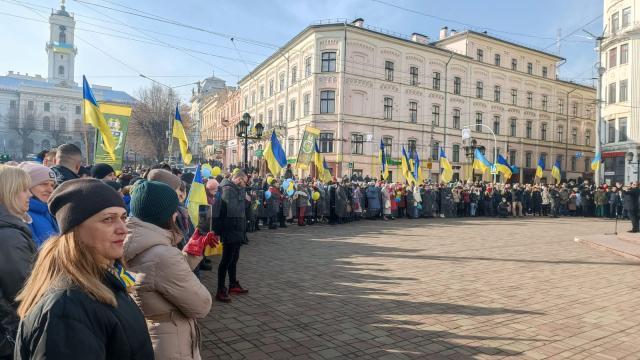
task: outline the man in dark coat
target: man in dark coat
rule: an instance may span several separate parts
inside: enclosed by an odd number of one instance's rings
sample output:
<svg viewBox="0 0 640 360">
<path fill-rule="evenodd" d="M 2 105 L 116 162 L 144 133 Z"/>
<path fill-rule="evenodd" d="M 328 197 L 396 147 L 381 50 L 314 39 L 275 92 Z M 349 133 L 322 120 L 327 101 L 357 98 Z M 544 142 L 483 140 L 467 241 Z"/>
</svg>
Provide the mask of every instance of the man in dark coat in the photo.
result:
<svg viewBox="0 0 640 360">
<path fill-rule="evenodd" d="M 242 288 L 236 276 L 237 263 L 239 258 L 240 248 L 246 237 L 246 225 L 245 204 L 246 194 L 245 189 L 247 181 L 247 175 L 242 171 L 238 171 L 229 179 L 224 179 L 220 185 L 221 193 L 221 204 L 219 213 L 219 217 L 216 222 L 216 231 L 220 236 L 223 246 L 223 251 L 218 270 L 218 288 L 216 296 L 216 300 L 224 302 L 230 302 L 229 293 L 235 293 L 242 294 L 249 291 Z M 225 282 L 227 274 L 229 274 L 229 289 L 227 290 Z"/>
<path fill-rule="evenodd" d="M 628 232 L 635 233 L 640 232 L 639 223 L 639 218 L 638 214 L 640 189 L 639 190 L 636 183 L 632 183 L 629 187 L 625 189 L 623 194 L 624 198 L 624 208 L 627 212 L 632 225 L 632 229 Z"/>
<path fill-rule="evenodd" d="M 81 168 L 82 156 L 81 150 L 76 145 L 70 144 L 64 144 L 58 147 L 55 160 L 57 164 L 51 168 L 56 175 L 56 183 L 59 185 L 66 181 L 79 178 L 78 174 Z"/>
</svg>

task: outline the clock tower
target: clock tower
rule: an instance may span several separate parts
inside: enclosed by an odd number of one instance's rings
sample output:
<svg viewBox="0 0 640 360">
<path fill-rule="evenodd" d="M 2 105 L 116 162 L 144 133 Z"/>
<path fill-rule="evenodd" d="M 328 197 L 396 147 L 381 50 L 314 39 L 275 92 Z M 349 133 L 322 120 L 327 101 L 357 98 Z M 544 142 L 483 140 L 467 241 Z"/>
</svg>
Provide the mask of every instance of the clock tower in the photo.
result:
<svg viewBox="0 0 640 360">
<path fill-rule="evenodd" d="M 74 80 L 74 65 L 77 49 L 74 44 L 74 37 L 75 21 L 72 14 L 68 13 L 65 8 L 65 1 L 61 0 L 60 9 L 53 11 L 49 19 L 50 27 L 50 38 L 46 45 L 46 51 L 48 55 L 48 81 L 56 84 L 60 86 L 69 86 L 67 87 L 77 86 Z"/>
</svg>

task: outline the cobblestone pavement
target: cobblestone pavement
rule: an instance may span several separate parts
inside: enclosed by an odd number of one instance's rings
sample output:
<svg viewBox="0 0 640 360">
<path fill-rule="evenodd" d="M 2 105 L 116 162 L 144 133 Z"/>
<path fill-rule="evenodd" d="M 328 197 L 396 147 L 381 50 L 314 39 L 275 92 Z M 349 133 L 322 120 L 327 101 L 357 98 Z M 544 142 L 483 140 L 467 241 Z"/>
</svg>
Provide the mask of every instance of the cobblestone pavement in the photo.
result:
<svg viewBox="0 0 640 360">
<path fill-rule="evenodd" d="M 210 316 L 201 321 L 204 359 L 543 359 L 640 359 L 640 264 L 573 242 L 574 235 L 613 232 L 613 221 L 579 218 L 527 218 L 514 219 L 434 219 L 382 221 L 362 221 L 339 226 L 319 225 L 262 231 L 250 234 L 251 244 L 242 248 L 239 265 L 239 280 L 251 292 L 247 295 L 234 295 L 232 304 L 215 303 Z M 215 271 L 205 273 L 203 280 L 212 293 L 216 287 Z M 625 231 L 630 228 L 625 221 L 617 230 Z"/>
</svg>

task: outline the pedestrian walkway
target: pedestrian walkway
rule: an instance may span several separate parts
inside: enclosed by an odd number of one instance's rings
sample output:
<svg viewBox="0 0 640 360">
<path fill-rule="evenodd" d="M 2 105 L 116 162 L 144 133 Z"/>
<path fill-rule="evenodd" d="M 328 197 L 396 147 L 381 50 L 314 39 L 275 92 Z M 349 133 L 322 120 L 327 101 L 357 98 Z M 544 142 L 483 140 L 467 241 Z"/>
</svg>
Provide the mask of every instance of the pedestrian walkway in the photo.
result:
<svg viewBox="0 0 640 360">
<path fill-rule="evenodd" d="M 640 330 L 639 263 L 574 242 L 575 236 L 610 232 L 614 222 L 590 218 L 525 218 L 509 219 L 443 219 L 379 221 L 364 221 L 338 226 L 319 225 L 262 231 L 251 234 L 251 245 L 243 247 L 239 264 L 239 279 L 251 292 L 245 296 L 235 296 L 232 304 L 215 303 L 209 318 L 201 321 L 204 359 L 522 359 L 637 359 L 640 352 Z M 204 274 L 204 281 L 209 290 L 215 288 L 215 270 Z M 619 230 L 629 230 L 626 222 Z"/>
</svg>

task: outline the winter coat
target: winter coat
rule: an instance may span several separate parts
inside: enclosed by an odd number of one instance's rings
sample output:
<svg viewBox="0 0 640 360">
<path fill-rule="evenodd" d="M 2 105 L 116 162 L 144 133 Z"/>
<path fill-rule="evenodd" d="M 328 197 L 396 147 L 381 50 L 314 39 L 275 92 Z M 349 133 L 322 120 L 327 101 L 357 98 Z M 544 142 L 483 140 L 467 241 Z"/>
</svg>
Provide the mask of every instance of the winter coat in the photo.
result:
<svg viewBox="0 0 640 360">
<path fill-rule="evenodd" d="M 29 226 L 32 234 L 33 240 L 38 248 L 50 237 L 59 233 L 59 230 L 56 219 L 50 214 L 47 204 L 41 201 L 35 197 L 31 197 L 29 201 L 29 210 L 28 212 L 32 220 Z"/>
<path fill-rule="evenodd" d="M 56 360 L 84 359 L 123 360 L 145 360 L 154 358 L 153 349 L 143 314 L 131 298 L 122 282 L 106 270 L 102 281 L 114 293 L 117 303 L 116 307 L 96 301 L 83 291 L 74 287 L 51 291 L 41 299 L 20 324 L 19 336 L 16 340 L 16 351 L 15 360 L 39 359 Z"/>
<path fill-rule="evenodd" d="M 174 246 L 182 237 L 159 227 L 132 217 L 127 222 L 129 232 L 124 245 L 124 258 L 127 263 L 128 269 L 137 279 L 132 296 L 147 320 L 148 329 L 156 359 L 199 359 L 200 333 L 195 319 L 206 317 L 211 308 L 212 300 L 210 293 L 192 271 L 203 257 L 187 255 Z"/>
<path fill-rule="evenodd" d="M 380 201 L 380 189 L 370 184 L 365 190 L 365 194 L 367 201 L 367 209 L 373 212 L 377 211 L 381 209 L 382 205 Z"/>
<path fill-rule="evenodd" d="M 55 173 L 56 177 L 56 184 L 59 185 L 66 181 L 79 178 L 79 176 L 68 168 L 62 165 L 57 165 L 51 168 L 51 170 Z"/>
<path fill-rule="evenodd" d="M 342 218 L 347 217 L 347 200 L 346 191 L 343 186 L 337 186 L 335 190 L 335 212 L 337 217 Z"/>
<path fill-rule="evenodd" d="M 224 179 L 219 186 L 221 190 L 221 204 L 217 224 L 216 233 L 220 235 L 223 244 L 240 244 L 245 240 L 246 232 L 245 197 L 245 191 L 228 179 Z"/>
<path fill-rule="evenodd" d="M 544 190 L 543 189 L 541 198 L 542 204 L 543 205 L 549 205 L 551 201 L 551 196 L 548 190 Z"/>
<path fill-rule="evenodd" d="M 14 337 L 17 330 L 19 320 L 17 316 L 17 304 L 14 303 L 16 295 L 23 285 L 31 270 L 33 261 L 37 250 L 28 226 L 19 218 L 9 213 L 5 207 L 0 204 L 0 314 L 3 318 L 0 322 L 0 345 L 5 341 L 4 334 L 9 333 Z M 8 355 L 6 354 L 1 354 L 2 348 L 0 347 L 0 355 Z M 4 349 L 10 352 L 11 349 Z"/>
<path fill-rule="evenodd" d="M 597 205 L 604 205 L 607 203 L 608 199 L 608 194 L 604 191 L 600 189 L 598 189 L 595 194 L 594 198 L 596 206 Z"/>
<path fill-rule="evenodd" d="M 392 211 L 392 203 L 395 203 L 394 199 L 392 199 L 390 194 L 389 191 L 383 188 L 382 190 L 381 188 L 381 193 L 383 208 L 383 214 L 386 215 L 391 215 Z"/>
</svg>

